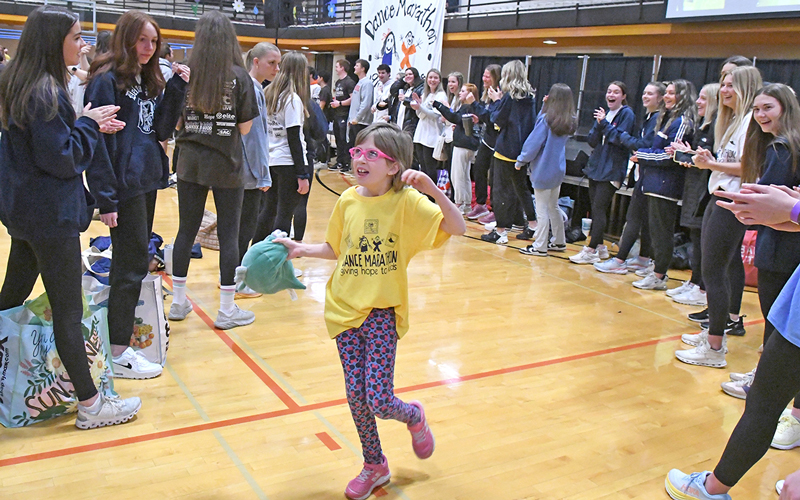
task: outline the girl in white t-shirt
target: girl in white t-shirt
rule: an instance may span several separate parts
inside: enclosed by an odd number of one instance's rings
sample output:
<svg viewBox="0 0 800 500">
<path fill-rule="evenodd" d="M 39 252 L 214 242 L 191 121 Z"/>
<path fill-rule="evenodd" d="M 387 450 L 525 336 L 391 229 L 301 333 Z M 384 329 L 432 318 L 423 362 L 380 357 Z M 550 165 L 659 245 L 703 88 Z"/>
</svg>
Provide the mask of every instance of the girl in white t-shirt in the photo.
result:
<svg viewBox="0 0 800 500">
<path fill-rule="evenodd" d="M 701 232 L 702 252 L 702 273 L 707 293 L 709 326 L 708 331 L 685 339 L 697 346 L 693 349 L 677 351 L 676 356 L 680 361 L 701 366 L 722 367 L 726 365 L 723 333 L 743 335 L 744 331 L 739 312 L 744 284 L 744 270 L 740 251 L 746 228 L 732 213 L 718 206 L 715 201 L 726 199 L 714 195 L 716 191 L 738 192 L 741 184 L 741 160 L 747 129 L 752 117 L 751 107 L 756 93 L 762 86 L 760 71 L 751 66 L 735 68 L 728 72 L 723 72 L 719 90 L 720 104 L 715 130 L 715 143 L 718 149 L 715 158 L 710 152 L 699 147 L 694 159 L 695 167 L 712 170 L 709 182 L 709 192 L 713 195 L 705 210 Z"/>
<path fill-rule="evenodd" d="M 307 60 L 301 53 L 293 51 L 283 55 L 278 75 L 265 91 L 269 130 L 269 167 L 272 180 L 272 186 L 265 196 L 265 205 L 259 217 L 258 228 L 254 240 L 265 237 L 276 229 L 289 233 L 291 228 L 293 213 L 302 196 L 308 192 L 310 174 L 306 160 L 306 144 L 303 132 L 303 122 L 310 116 L 305 106 L 309 98 L 309 84 L 307 70 Z"/>
<path fill-rule="evenodd" d="M 433 108 L 432 101 L 438 101 L 447 105 L 447 96 L 443 89 L 441 81 L 441 73 L 436 69 L 432 69 L 427 73 L 422 97 L 413 93 L 411 106 L 416 112 L 419 119 L 413 138 L 415 154 L 420 165 L 420 170 L 426 174 L 435 182 L 437 181 L 438 161 L 433 158 L 433 151 L 437 141 L 442 132 L 444 125 L 441 120 L 441 114 Z"/>
</svg>

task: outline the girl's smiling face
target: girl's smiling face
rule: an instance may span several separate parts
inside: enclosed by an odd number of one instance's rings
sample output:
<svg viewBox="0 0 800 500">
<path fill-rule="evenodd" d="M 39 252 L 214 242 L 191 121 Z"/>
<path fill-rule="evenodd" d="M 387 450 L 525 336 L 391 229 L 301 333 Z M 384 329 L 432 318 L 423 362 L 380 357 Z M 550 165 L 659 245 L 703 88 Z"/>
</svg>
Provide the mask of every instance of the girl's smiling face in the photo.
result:
<svg viewBox="0 0 800 500">
<path fill-rule="evenodd" d="M 457 77 L 453 76 L 449 76 L 451 77 L 448 77 L 448 85 L 447 83 L 448 90 L 451 94 L 455 94 L 459 92 L 459 83 Z"/>
<path fill-rule="evenodd" d="M 783 112 L 780 102 L 773 97 L 764 94 L 760 94 L 754 99 L 753 108 L 753 117 L 760 126 L 763 132 L 775 135 L 779 135 L 780 118 Z"/>
<path fill-rule="evenodd" d="M 619 86 L 613 84 L 608 87 L 606 95 L 606 101 L 610 111 L 616 110 L 620 109 L 623 104 L 623 101 L 626 97 L 622 90 Z"/>
<path fill-rule="evenodd" d="M 675 92 L 675 88 L 673 84 L 667 85 L 666 91 L 664 97 L 664 105 L 666 109 L 670 110 L 674 108 L 677 101 L 677 97 Z"/>
<path fill-rule="evenodd" d="M 432 71 L 428 73 L 426 80 L 428 86 L 431 92 L 435 92 L 438 88 L 441 82 L 440 77 L 436 72 Z"/>
<path fill-rule="evenodd" d="M 72 27 L 64 39 L 63 48 L 63 55 L 65 66 L 77 66 L 80 62 L 81 50 L 86 44 L 82 38 L 81 33 L 81 26 L 77 21 Z"/>
<path fill-rule="evenodd" d="M 734 110 L 736 109 L 737 101 L 737 96 L 733 86 L 733 77 L 731 74 L 727 74 L 723 79 L 719 91 L 721 104 Z"/>
<path fill-rule="evenodd" d="M 701 89 L 701 90 L 696 101 L 698 116 L 705 117 L 708 101 L 708 97 L 706 93 L 705 89 Z"/>
<path fill-rule="evenodd" d="M 659 92 L 657 87 L 651 85 L 647 85 L 643 91 L 642 100 L 643 105 L 649 112 L 653 112 L 657 109 L 659 104 L 662 97 Z"/>
</svg>

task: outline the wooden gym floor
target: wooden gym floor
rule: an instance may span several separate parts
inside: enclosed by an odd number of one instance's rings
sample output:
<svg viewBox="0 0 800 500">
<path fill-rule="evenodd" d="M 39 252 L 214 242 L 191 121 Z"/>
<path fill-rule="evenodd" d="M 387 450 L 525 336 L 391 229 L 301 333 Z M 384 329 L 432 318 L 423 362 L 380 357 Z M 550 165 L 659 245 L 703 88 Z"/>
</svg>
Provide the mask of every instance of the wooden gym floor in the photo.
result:
<svg viewBox="0 0 800 500">
<path fill-rule="evenodd" d="M 375 492 L 377 497 L 402 500 L 533 499 L 667 499 L 662 482 L 670 467 L 692 471 L 713 468 L 745 404 L 723 394 L 719 388 L 729 371 L 684 365 L 673 357 L 681 334 L 699 331 L 684 315 L 698 309 L 675 304 L 661 293 L 631 288 L 632 276 L 604 275 L 565 259 L 581 247 L 572 244 L 567 254 L 541 258 L 524 256 L 512 248 L 480 242 L 481 226 L 470 222 L 467 236 L 452 238 L 442 249 L 418 255 L 410 266 L 411 330 L 399 345 L 395 384 L 400 398 L 422 400 L 437 442 L 436 453 L 426 462 L 415 458 L 405 426 L 395 421 L 379 421 L 382 440 L 393 474 L 391 484 Z M 117 380 L 116 389 L 124 396 L 141 396 L 144 408 L 130 424 L 89 431 L 76 430 L 71 416 L 20 429 L 0 429 L 0 497 L 4 499 L 341 499 L 347 482 L 361 471 L 360 447 L 344 396 L 342 374 L 334 342 L 328 338 L 322 318 L 326 282 L 335 263 L 301 258 L 297 263 L 307 287 L 293 303 L 287 293 L 236 302 L 257 314 L 255 324 L 223 332 L 212 328 L 218 302 L 218 253 L 204 249 L 204 259 L 192 261 L 187 290 L 196 310 L 185 321 L 172 323 L 168 362 L 161 377 L 147 381 Z M 736 499 L 775 499 L 774 482 L 798 468 L 798 451 L 770 451 L 731 492 Z M 729 370 L 746 372 L 755 365 L 763 327 L 756 294 L 748 291 L 743 306 L 749 333 L 730 340 Z M 321 242 L 336 196 L 315 181 L 311 194 L 306 242 Z M 170 189 L 160 192 L 154 230 L 169 241 L 178 230 L 177 192 Z M 348 187 L 343 175 L 322 171 L 321 180 L 337 193 Z M 6 263 L 10 238 L 0 235 L 0 258 Z M 94 222 L 84 238 L 107 233 L 102 223 Z"/>
</svg>

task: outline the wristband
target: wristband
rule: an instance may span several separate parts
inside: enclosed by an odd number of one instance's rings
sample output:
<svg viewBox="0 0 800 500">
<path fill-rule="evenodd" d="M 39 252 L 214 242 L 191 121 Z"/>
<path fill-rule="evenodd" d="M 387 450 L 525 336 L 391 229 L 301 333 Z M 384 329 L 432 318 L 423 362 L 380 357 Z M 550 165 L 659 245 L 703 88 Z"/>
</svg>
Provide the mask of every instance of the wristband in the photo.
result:
<svg viewBox="0 0 800 500">
<path fill-rule="evenodd" d="M 800 201 L 798 201 L 791 210 L 790 217 L 791 222 L 800 225 Z"/>
</svg>

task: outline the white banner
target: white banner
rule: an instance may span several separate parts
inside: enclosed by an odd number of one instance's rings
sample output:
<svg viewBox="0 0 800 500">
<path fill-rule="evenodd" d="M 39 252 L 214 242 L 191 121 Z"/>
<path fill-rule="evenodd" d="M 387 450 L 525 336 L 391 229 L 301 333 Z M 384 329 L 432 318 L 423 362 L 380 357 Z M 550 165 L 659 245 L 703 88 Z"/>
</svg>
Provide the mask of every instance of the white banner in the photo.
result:
<svg viewBox="0 0 800 500">
<path fill-rule="evenodd" d="M 373 82 L 377 81 L 377 67 L 381 64 L 388 64 L 391 68 L 392 81 L 395 74 L 409 67 L 415 67 L 423 78 L 430 68 L 440 69 L 446 0 L 433 0 L 429 3 L 416 3 L 411 0 L 372 0 L 362 2 L 362 22 L 360 38 L 360 58 L 367 60 L 370 64 L 369 75 Z"/>
</svg>

